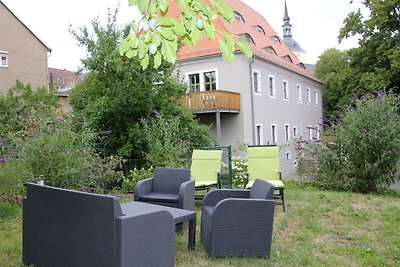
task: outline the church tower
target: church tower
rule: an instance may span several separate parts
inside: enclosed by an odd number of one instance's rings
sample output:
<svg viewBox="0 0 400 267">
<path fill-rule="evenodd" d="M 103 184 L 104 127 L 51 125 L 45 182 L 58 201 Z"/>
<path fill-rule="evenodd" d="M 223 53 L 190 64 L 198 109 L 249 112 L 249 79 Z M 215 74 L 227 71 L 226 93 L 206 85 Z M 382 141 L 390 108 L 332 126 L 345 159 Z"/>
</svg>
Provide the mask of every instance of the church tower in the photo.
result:
<svg viewBox="0 0 400 267">
<path fill-rule="evenodd" d="M 283 19 L 284 23 L 282 27 L 283 27 L 283 39 L 285 43 L 292 51 L 301 62 L 306 63 L 307 61 L 307 52 L 301 48 L 301 47 L 298 42 L 293 39 L 292 34 L 292 24 L 290 24 L 290 18 L 288 14 L 287 4 L 285 0 L 284 13 L 284 17 Z"/>
</svg>

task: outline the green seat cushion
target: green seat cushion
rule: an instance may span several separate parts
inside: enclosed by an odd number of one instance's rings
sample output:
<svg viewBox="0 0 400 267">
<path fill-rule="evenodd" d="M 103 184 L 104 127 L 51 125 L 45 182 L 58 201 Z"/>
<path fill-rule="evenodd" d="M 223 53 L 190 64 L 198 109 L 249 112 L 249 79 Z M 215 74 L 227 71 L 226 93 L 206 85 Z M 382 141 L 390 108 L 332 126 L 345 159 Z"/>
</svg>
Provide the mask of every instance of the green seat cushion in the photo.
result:
<svg viewBox="0 0 400 267">
<path fill-rule="evenodd" d="M 275 188 L 276 189 L 280 189 L 285 188 L 285 186 L 283 182 L 281 181 L 283 180 L 266 180 L 269 182 L 273 184 Z M 254 182 L 255 181 L 249 181 L 249 182 L 246 186 L 247 188 L 251 188 Z"/>
<path fill-rule="evenodd" d="M 278 180 L 279 182 L 280 176 L 279 149 L 279 147 L 275 146 L 269 147 L 249 147 L 247 152 L 248 164 L 249 180 L 253 181 L 258 178 L 264 180 Z"/>
<path fill-rule="evenodd" d="M 217 174 L 221 171 L 222 159 L 222 150 L 193 150 L 191 168 L 191 178 L 195 181 L 196 187 L 202 185 L 217 184 Z"/>
</svg>

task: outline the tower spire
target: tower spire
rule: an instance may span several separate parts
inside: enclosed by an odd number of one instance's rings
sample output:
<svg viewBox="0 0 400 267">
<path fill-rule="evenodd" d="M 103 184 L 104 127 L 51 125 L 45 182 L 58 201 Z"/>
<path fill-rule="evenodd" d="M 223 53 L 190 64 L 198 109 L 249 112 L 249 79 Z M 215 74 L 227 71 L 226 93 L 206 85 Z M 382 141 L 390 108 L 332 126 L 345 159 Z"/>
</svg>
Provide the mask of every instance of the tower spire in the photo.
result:
<svg viewBox="0 0 400 267">
<path fill-rule="evenodd" d="M 283 37 L 290 37 L 292 36 L 291 29 L 292 25 L 290 23 L 290 17 L 288 15 L 287 5 L 286 0 L 285 1 L 284 15 L 283 22 L 284 20 L 283 31 Z"/>
</svg>

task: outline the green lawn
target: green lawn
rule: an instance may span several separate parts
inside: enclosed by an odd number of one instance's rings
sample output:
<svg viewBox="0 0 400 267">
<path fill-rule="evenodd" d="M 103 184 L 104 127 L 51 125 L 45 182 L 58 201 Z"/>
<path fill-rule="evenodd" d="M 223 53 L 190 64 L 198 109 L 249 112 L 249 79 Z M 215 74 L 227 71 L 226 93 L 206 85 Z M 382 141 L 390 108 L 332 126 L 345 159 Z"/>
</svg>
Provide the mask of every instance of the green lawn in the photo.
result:
<svg viewBox="0 0 400 267">
<path fill-rule="evenodd" d="M 209 259 L 200 243 L 199 236 L 200 215 L 198 211 L 198 221 L 196 251 L 187 251 L 187 232 L 183 235 L 177 235 L 176 244 L 176 266 L 322 266 L 400 266 L 400 198 L 398 194 L 384 195 L 366 195 L 351 193 L 323 191 L 293 184 L 286 189 L 287 212 L 282 212 L 282 207 L 278 205 L 275 216 L 274 231 L 271 259 L 263 259 L 248 258 L 242 259 L 235 258 Z M 21 266 L 21 210 L 19 206 L 0 203 L 0 266 Z"/>
</svg>

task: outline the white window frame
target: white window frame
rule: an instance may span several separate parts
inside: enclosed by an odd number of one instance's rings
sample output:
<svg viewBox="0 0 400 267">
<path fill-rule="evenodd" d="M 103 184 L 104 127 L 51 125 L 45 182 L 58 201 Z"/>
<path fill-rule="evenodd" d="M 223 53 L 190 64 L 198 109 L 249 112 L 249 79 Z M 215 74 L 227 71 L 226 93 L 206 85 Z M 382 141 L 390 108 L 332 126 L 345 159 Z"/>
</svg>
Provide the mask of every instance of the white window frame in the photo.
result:
<svg viewBox="0 0 400 267">
<path fill-rule="evenodd" d="M 282 82 L 283 88 L 283 98 L 285 101 L 289 101 L 289 82 L 287 80 L 283 80 L 283 84 Z"/>
<path fill-rule="evenodd" d="M 252 81 L 252 85 L 253 93 L 256 94 L 261 95 L 261 87 L 262 89 L 261 82 L 261 72 L 255 69 L 253 69 L 252 72 L 252 78 L 251 76 Z M 257 91 L 255 90 L 254 83 L 254 74 L 257 74 Z"/>
<path fill-rule="evenodd" d="M 315 127 L 316 135 L 316 139 L 319 140 L 320 140 L 320 129 L 319 125 L 316 125 Z"/>
<path fill-rule="evenodd" d="M 273 145 L 277 145 L 278 143 L 278 129 L 277 124 L 271 124 L 271 144 Z"/>
<path fill-rule="evenodd" d="M 285 124 L 285 142 L 287 143 L 289 142 L 291 138 L 290 129 L 290 124 Z"/>
<path fill-rule="evenodd" d="M 317 90 L 314 90 L 314 96 L 315 102 L 315 106 L 318 106 L 319 105 L 318 92 Z"/>
<path fill-rule="evenodd" d="M 8 53 L 7 51 L 1 51 L 0 49 L 0 67 L 7 68 L 9 64 L 8 63 L 9 58 Z M 2 64 L 2 60 L 1 57 L 5 57 L 6 58 L 5 63 L 5 65 Z"/>
<path fill-rule="evenodd" d="M 291 160 L 291 153 L 292 152 L 288 151 L 286 153 L 286 162 L 290 162 Z"/>
<path fill-rule="evenodd" d="M 313 128 L 312 124 L 311 126 L 310 124 L 307 128 L 308 132 L 308 140 L 311 141 L 313 140 L 313 134 L 312 134 L 314 129 Z"/>
<path fill-rule="evenodd" d="M 196 71 L 189 72 L 185 73 L 185 81 L 188 86 L 188 92 L 190 91 L 189 84 L 189 75 L 194 74 L 199 74 L 200 78 L 200 92 L 204 92 L 205 90 L 205 84 L 204 73 L 211 72 L 215 72 L 216 82 L 216 90 L 219 90 L 219 84 L 218 69 L 216 68 L 212 68 L 214 69 L 208 69 Z"/>
<path fill-rule="evenodd" d="M 271 75 L 268 75 L 267 86 L 268 84 L 268 93 L 271 98 L 276 98 L 276 87 L 275 76 Z M 271 85 L 270 83 L 272 80 L 272 87 L 271 89 Z"/>
<path fill-rule="evenodd" d="M 311 105 L 311 89 L 308 87 L 306 87 L 306 93 L 307 91 L 306 95 L 307 99 L 307 104 L 310 105 Z"/>
<path fill-rule="evenodd" d="M 256 144 L 254 145 L 264 145 L 263 138 L 263 125 L 261 124 L 256 124 L 256 130 L 255 128 L 256 134 Z M 259 140 L 257 139 L 258 135 L 259 133 Z M 260 129 L 260 131 L 258 134 L 258 129 Z"/>
<path fill-rule="evenodd" d="M 298 130 L 298 126 L 293 126 L 293 137 L 297 137 L 299 134 Z"/>
<path fill-rule="evenodd" d="M 302 88 L 300 84 L 297 84 L 296 87 L 297 101 L 298 103 L 302 103 Z"/>
</svg>

